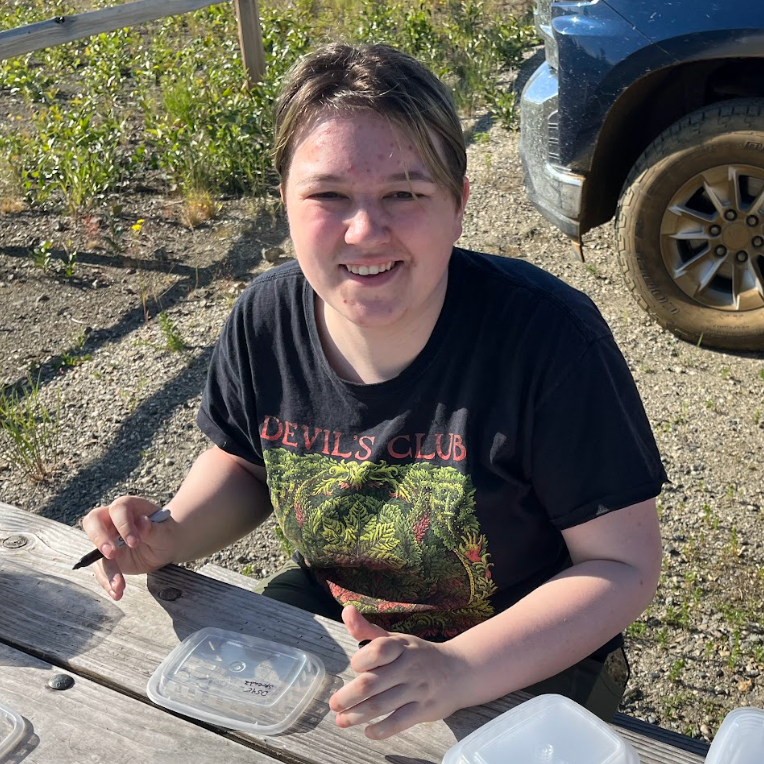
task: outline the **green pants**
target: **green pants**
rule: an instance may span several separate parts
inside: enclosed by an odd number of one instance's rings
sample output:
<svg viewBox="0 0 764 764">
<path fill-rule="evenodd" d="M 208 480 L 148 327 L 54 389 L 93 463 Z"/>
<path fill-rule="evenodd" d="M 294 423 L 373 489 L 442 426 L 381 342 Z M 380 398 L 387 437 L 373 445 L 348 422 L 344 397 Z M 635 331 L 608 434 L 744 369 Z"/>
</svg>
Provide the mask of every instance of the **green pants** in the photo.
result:
<svg viewBox="0 0 764 764">
<path fill-rule="evenodd" d="M 611 721 L 621 701 L 629 675 L 629 669 L 623 649 L 619 648 L 607 655 L 604 661 L 587 658 L 558 674 L 526 688 L 525 691 L 535 695 L 550 693 L 560 694 L 573 700 L 607 722 Z M 258 582 L 256 589 L 261 595 L 340 622 L 342 608 L 310 574 L 296 562 L 291 561 L 274 575 Z"/>
</svg>

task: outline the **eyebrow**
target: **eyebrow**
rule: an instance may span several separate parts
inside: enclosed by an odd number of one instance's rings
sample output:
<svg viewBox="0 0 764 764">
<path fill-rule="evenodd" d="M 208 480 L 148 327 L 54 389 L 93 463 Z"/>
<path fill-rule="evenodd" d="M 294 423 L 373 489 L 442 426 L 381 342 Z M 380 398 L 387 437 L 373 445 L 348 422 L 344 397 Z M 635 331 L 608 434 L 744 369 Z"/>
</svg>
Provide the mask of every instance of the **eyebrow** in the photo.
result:
<svg viewBox="0 0 764 764">
<path fill-rule="evenodd" d="M 395 173 L 387 177 L 385 180 L 392 183 L 398 182 L 419 181 L 434 183 L 434 180 L 425 172 L 417 170 L 406 172 Z M 329 182 L 340 183 L 346 180 L 341 176 L 328 173 L 317 173 L 307 176 L 296 184 L 299 186 L 305 186 L 314 183 Z"/>
</svg>

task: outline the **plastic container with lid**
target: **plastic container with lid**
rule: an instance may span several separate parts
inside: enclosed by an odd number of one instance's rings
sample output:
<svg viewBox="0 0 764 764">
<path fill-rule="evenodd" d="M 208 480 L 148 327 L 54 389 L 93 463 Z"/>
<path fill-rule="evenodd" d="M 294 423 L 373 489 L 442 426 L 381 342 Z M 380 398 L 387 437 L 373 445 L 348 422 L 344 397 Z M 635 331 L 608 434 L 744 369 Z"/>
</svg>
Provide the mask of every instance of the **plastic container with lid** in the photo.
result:
<svg viewBox="0 0 764 764">
<path fill-rule="evenodd" d="M 25 723 L 22 717 L 14 710 L 0 702 L 0 762 L 5 761 L 7 756 L 14 750 L 21 740 L 24 734 L 25 727 Z"/>
<path fill-rule="evenodd" d="M 146 692 L 152 701 L 173 711 L 220 726 L 261 735 L 275 735 L 287 729 L 307 707 L 322 684 L 325 672 L 322 661 L 310 653 L 256 637 L 214 628 L 205 628 L 190 635 L 169 654 L 149 680 Z"/>
<path fill-rule="evenodd" d="M 519 764 L 639 764 L 639 758 L 632 746 L 595 715 L 567 698 L 556 694 L 544 694 L 531 699 L 493 719 L 450 748 L 443 759 L 443 764 L 507 764 L 511 762 Z"/>
<path fill-rule="evenodd" d="M 706 764 L 762 764 L 764 760 L 764 710 L 751 707 L 742 707 L 731 711 L 724 719 L 710 747 L 706 760 Z"/>
</svg>

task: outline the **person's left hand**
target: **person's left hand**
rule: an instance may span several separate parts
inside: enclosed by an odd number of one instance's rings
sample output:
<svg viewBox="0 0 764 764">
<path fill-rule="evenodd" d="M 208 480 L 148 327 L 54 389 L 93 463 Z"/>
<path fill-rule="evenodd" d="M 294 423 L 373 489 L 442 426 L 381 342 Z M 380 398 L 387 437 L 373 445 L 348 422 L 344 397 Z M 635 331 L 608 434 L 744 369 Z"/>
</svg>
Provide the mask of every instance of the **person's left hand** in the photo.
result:
<svg viewBox="0 0 764 764">
<path fill-rule="evenodd" d="M 420 722 L 441 720 L 463 706 L 458 699 L 460 685 L 464 680 L 466 666 L 458 652 L 445 643 L 431 643 L 413 636 L 388 632 L 370 623 L 352 606 L 345 606 L 342 615 L 343 621 L 356 641 L 373 640 L 355 653 L 351 660 L 351 667 L 359 676 L 334 694 L 329 702 L 330 709 L 337 712 L 336 723 L 343 728 L 365 723 L 384 715 L 385 719 L 365 727 L 366 736 L 373 739 L 384 739 L 400 732 Z"/>
</svg>

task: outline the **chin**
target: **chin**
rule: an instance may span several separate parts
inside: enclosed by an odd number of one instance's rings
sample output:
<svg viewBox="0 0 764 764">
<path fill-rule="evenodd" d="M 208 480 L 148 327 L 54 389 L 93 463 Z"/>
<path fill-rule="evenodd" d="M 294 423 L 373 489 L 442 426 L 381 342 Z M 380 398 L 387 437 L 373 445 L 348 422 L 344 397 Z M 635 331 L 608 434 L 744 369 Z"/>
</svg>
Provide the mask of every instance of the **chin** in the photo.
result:
<svg viewBox="0 0 764 764">
<path fill-rule="evenodd" d="M 373 310 L 371 311 L 350 311 L 344 314 L 346 319 L 361 328 L 367 328 L 371 329 L 378 328 L 382 328 L 393 325 L 401 318 L 401 311 L 390 311 L 382 312 Z"/>
</svg>

